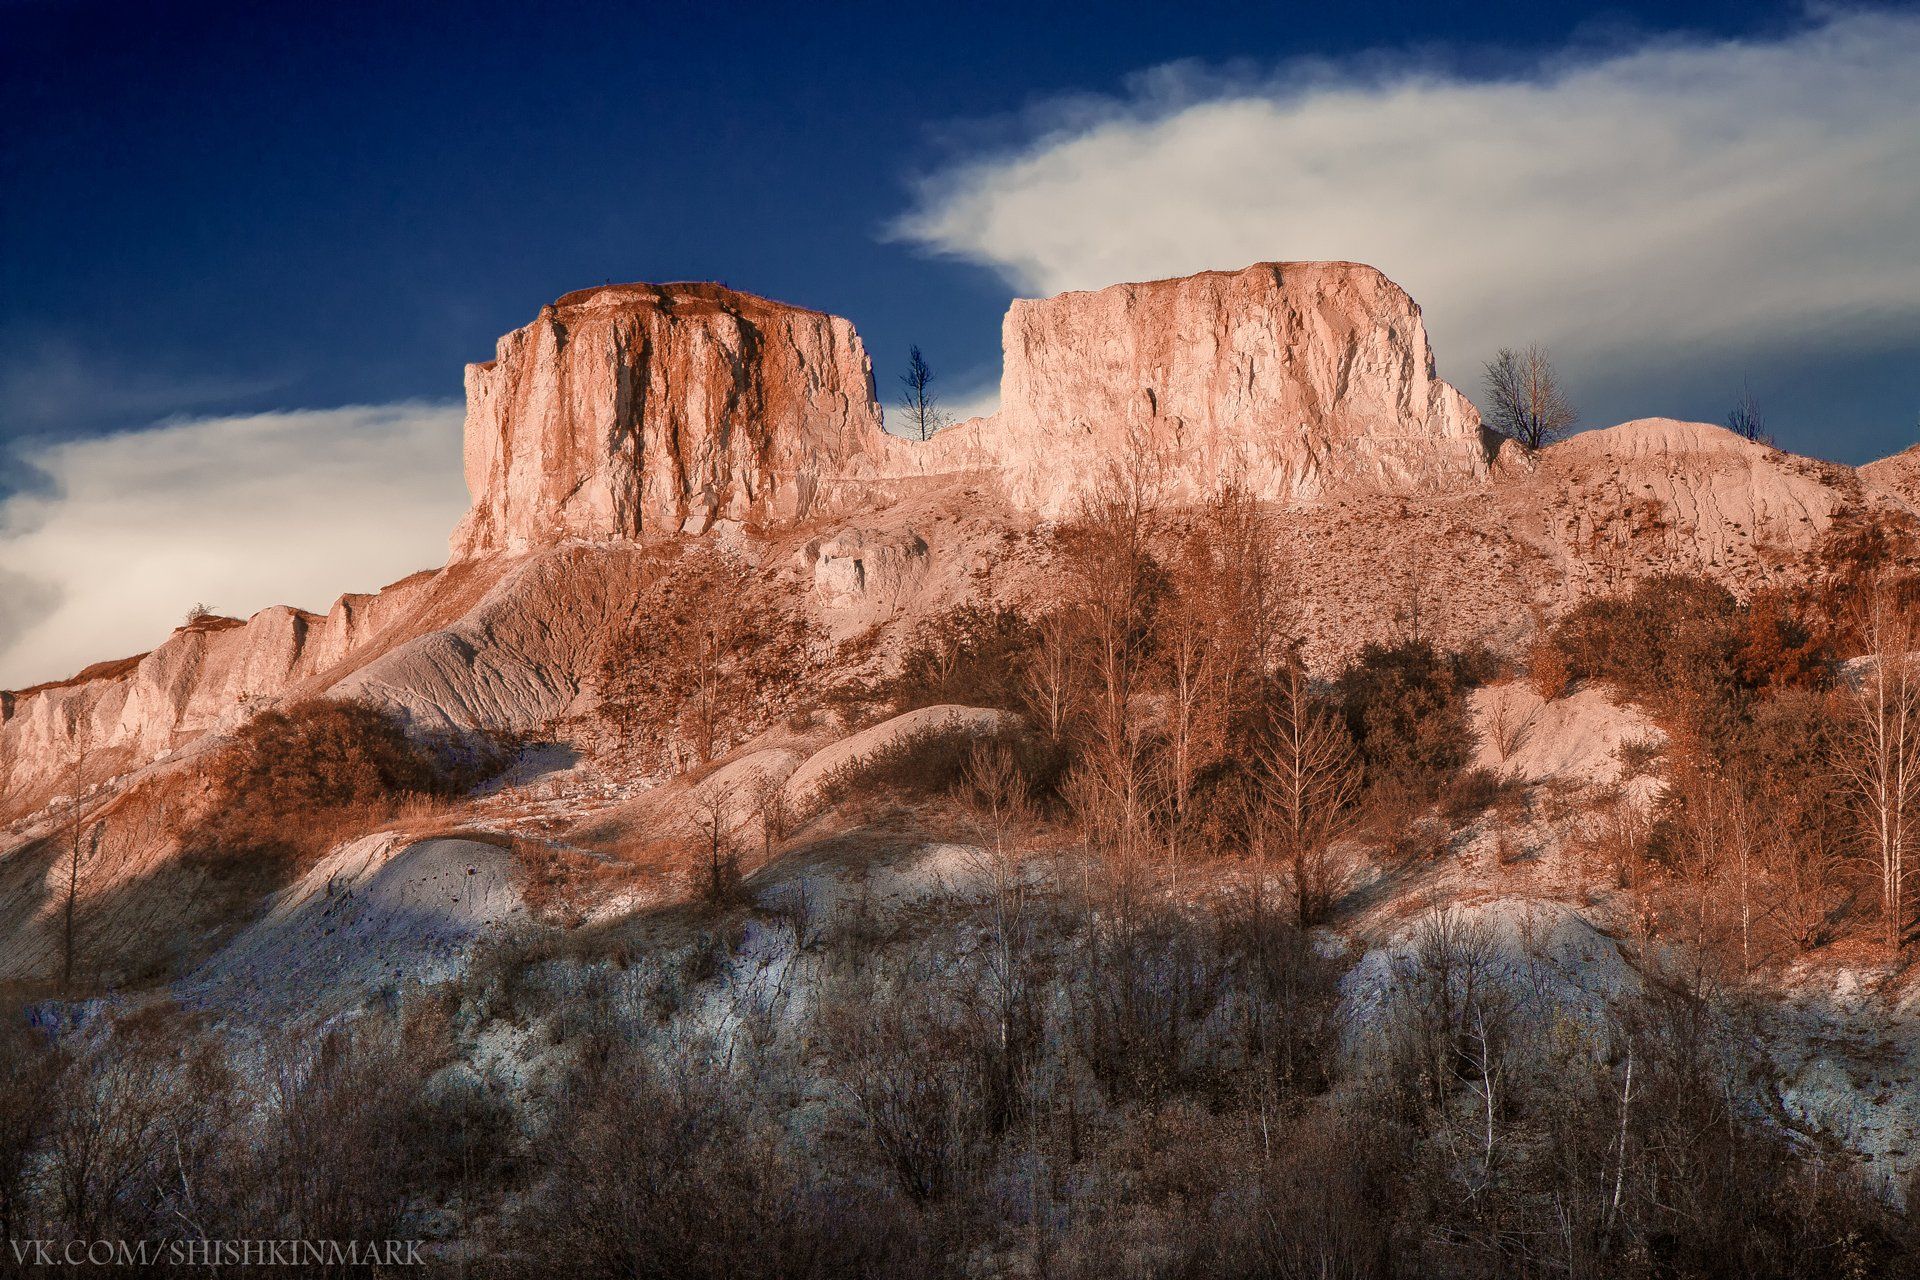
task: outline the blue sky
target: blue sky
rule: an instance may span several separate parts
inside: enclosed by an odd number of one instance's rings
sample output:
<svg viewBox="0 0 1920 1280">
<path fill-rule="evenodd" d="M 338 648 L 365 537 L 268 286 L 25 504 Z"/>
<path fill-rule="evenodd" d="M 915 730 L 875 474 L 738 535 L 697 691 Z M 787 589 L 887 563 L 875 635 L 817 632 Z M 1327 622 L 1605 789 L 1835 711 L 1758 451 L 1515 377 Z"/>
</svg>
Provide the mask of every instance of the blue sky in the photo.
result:
<svg viewBox="0 0 1920 1280">
<path fill-rule="evenodd" d="M 108 433 L 234 426 L 235 449 L 263 449 L 191 505 L 272 491 L 260 478 L 304 469 L 351 476 L 341 454 L 312 460 L 261 415 L 373 408 L 303 421 L 373 460 L 388 429 L 407 458 L 433 459 L 450 420 L 411 412 L 457 401 L 462 367 L 560 293 L 609 280 L 710 279 L 852 317 L 887 388 L 912 342 L 925 348 L 957 403 L 997 382 L 999 323 L 1009 297 L 1271 258 L 1347 256 L 1380 264 L 1426 306 L 1443 372 L 1472 395 L 1492 344 L 1548 340 L 1591 426 L 1651 414 L 1719 419 L 1746 381 L 1784 445 L 1855 462 L 1913 443 L 1920 398 L 1920 17 L 1913 7 L 1830 10 L 1766 4 L 1225 4 L 1214 6 L 885 5 L 101 4 L 0 1 L 0 451 L 0 490 L 35 488 L 0 507 L 0 684 L 11 675 L 6 590 L 72 593 L 79 545 L 111 539 L 103 527 L 61 543 L 62 494 L 102 491 Z M 166 589 L 258 607 L 215 558 Z M 423 504 L 457 509 L 457 443 L 447 443 L 447 469 Z M 396 566 L 348 556 L 335 591 Z M 208 540 L 259 538 L 239 509 Z M 42 644 L 36 662 L 57 665 L 84 630 Z M 413 540 L 405 568 L 436 558 Z"/>
</svg>

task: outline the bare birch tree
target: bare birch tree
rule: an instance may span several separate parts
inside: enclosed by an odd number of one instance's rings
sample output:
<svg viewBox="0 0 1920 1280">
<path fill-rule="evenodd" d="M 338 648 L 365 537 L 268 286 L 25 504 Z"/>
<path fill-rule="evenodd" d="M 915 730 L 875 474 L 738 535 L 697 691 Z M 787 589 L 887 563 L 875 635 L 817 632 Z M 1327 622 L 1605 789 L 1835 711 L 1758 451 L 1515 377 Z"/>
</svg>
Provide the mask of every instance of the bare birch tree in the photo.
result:
<svg viewBox="0 0 1920 1280">
<path fill-rule="evenodd" d="M 1162 473 L 1157 457 L 1138 440 L 1133 447 L 1081 501 L 1071 532 L 1067 570 L 1074 593 L 1083 603 L 1089 705 L 1086 749 L 1072 789 L 1075 806 L 1091 839 L 1104 844 L 1121 869 L 1131 875 L 1153 804 L 1154 781 L 1148 759 L 1147 724 L 1138 702 L 1144 692 L 1155 564 L 1150 545 L 1157 527 Z"/>
<path fill-rule="evenodd" d="M 1056 743 L 1064 739 L 1080 701 L 1080 665 L 1076 651 L 1076 629 L 1071 611 L 1058 607 L 1042 617 L 1036 627 L 1037 643 L 1022 673 L 1021 690 L 1024 702 L 1036 724 Z"/>
<path fill-rule="evenodd" d="M 1856 802 L 1867 852 L 1879 871 L 1881 912 L 1888 946 L 1896 950 L 1904 943 L 1908 895 L 1905 875 L 1920 837 L 1920 657 L 1913 653 L 1917 637 L 1914 614 L 1887 582 L 1875 582 L 1856 608 L 1855 625 L 1864 645 L 1865 669 L 1847 694 L 1847 724 L 1841 736 L 1839 767 Z"/>
<path fill-rule="evenodd" d="M 938 398 L 931 388 L 936 376 L 919 347 L 915 345 L 910 348 L 908 369 L 900 378 L 903 390 L 900 403 L 907 426 L 922 442 L 949 423 L 938 406 Z"/>
</svg>

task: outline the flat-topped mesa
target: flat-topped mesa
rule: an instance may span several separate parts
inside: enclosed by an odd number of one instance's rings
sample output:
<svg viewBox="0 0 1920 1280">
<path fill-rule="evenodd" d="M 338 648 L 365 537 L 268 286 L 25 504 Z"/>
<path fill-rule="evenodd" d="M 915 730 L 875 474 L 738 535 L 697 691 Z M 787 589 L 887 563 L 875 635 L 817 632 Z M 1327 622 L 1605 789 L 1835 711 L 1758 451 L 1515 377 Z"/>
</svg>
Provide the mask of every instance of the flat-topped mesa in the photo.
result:
<svg viewBox="0 0 1920 1280">
<path fill-rule="evenodd" d="M 544 308 L 532 323 L 501 338 L 494 361 L 468 366 L 466 377 L 465 474 L 474 505 L 451 539 L 454 559 L 579 540 L 628 540 L 651 532 L 702 531 L 716 520 L 764 521 L 795 518 L 812 506 L 817 485 L 886 448 L 867 355 L 850 321 L 709 284 L 633 284 L 575 292 Z"/>
<path fill-rule="evenodd" d="M 620 285 L 569 294 L 499 342 L 497 359 L 467 368 L 466 476 L 474 505 L 451 539 L 455 560 L 579 540 L 603 542 L 706 529 L 720 519 L 767 525 L 801 517 L 825 505 L 861 505 L 893 479 L 964 471 L 999 476 L 1014 505 L 1057 515 L 1113 462 L 1144 451 L 1161 471 L 1169 498 L 1195 497 L 1235 475 L 1268 500 L 1302 499 L 1347 482 L 1397 491 L 1441 491 L 1486 479 L 1496 443 L 1464 396 L 1438 378 L 1417 305 L 1374 268 L 1348 263 L 1272 264 L 1014 303 L 1005 320 L 1001 410 L 941 433 L 924 446 L 884 435 L 866 351 L 849 321 L 708 284 Z"/>
<path fill-rule="evenodd" d="M 1371 266 L 1331 263 L 1277 263 L 1015 302 L 1005 319 L 1002 406 L 995 416 L 955 430 L 943 451 L 991 459 L 1002 469 L 1017 504 L 1060 511 L 1102 463 L 1143 450 L 1153 458 L 1176 495 L 1192 495 L 1235 473 L 1264 498 L 1303 499 L 1346 480 L 1395 489 L 1435 490 L 1485 479 L 1497 444 L 1466 397 L 1438 377 L 1419 309 L 1404 291 Z"/>
</svg>

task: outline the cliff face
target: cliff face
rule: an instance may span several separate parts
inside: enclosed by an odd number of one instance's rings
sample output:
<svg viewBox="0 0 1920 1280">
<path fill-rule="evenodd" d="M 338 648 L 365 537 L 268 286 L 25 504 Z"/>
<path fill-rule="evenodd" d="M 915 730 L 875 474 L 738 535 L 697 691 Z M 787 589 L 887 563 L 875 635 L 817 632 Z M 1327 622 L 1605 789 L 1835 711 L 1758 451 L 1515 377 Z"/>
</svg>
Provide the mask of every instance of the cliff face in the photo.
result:
<svg viewBox="0 0 1920 1280">
<path fill-rule="evenodd" d="M 991 418 L 964 424 L 936 440 L 939 454 L 956 461 L 969 458 L 1001 473 L 1016 504 L 1053 513 L 1063 509 L 1102 465 L 1128 456 L 1145 456 L 1175 495 L 1192 495 L 1235 473 L 1265 498 L 1306 499 L 1347 481 L 1398 491 L 1437 491 L 1485 481 L 1497 444 L 1466 397 L 1438 378 L 1419 309 L 1401 289 L 1371 267 L 1348 263 L 1271 264 L 1014 303 L 1005 320 L 1002 408 Z"/>
<path fill-rule="evenodd" d="M 495 361 L 468 366 L 465 471 L 474 506 L 451 540 L 455 560 L 552 544 L 571 538 L 599 541 L 629 539 L 653 532 L 703 532 L 714 520 L 778 521 L 806 513 L 820 485 L 886 448 L 865 349 L 848 321 L 707 284 L 611 286 L 567 295 L 499 342 Z"/>
<path fill-rule="evenodd" d="M 151 653 L 89 669 L 70 682 L 19 692 L 0 708 L 0 821 L 74 787 L 74 762 L 84 754 L 89 765 L 82 786 L 144 766 L 207 733 L 231 729 L 259 707 L 298 691 L 318 691 L 393 641 L 458 617 L 472 605 L 478 574 L 460 571 L 412 576 L 376 594 L 343 595 L 324 617 L 284 606 L 268 608 L 248 619 L 208 618 L 178 629 Z"/>
<path fill-rule="evenodd" d="M 923 446 L 884 436 L 865 349 L 848 321 L 708 285 L 622 285 L 568 295 L 500 342 L 496 360 L 467 369 L 466 477 L 475 504 L 451 542 L 456 560 L 562 542 L 625 540 L 653 532 L 701 532 L 719 519 L 772 524 L 809 514 L 826 494 L 872 500 L 861 488 L 917 475 L 979 471 L 999 476 L 1015 505 L 1056 514 L 1110 463 L 1141 453 L 1153 458 L 1172 497 L 1199 493 L 1235 473 L 1267 499 L 1303 499 L 1348 481 L 1396 491 L 1435 491 L 1486 480 L 1495 446 L 1468 400 L 1438 377 L 1417 306 L 1374 268 L 1345 263 L 1274 264 L 1014 303 L 1005 321 L 1002 410 L 944 432 Z"/>
</svg>

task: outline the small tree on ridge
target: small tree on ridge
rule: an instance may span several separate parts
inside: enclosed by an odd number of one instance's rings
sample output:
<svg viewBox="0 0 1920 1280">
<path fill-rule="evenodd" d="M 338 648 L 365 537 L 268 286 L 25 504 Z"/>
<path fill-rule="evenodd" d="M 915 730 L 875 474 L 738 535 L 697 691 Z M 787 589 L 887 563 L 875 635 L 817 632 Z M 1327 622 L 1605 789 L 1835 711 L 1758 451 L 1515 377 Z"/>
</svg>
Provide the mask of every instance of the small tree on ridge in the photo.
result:
<svg viewBox="0 0 1920 1280">
<path fill-rule="evenodd" d="M 1519 351 L 1504 347 L 1484 366 L 1487 406 L 1485 417 L 1487 424 L 1533 451 L 1565 437 L 1579 417 L 1561 390 L 1546 348 L 1536 344 Z"/>
</svg>

